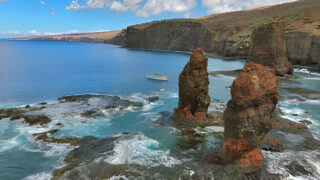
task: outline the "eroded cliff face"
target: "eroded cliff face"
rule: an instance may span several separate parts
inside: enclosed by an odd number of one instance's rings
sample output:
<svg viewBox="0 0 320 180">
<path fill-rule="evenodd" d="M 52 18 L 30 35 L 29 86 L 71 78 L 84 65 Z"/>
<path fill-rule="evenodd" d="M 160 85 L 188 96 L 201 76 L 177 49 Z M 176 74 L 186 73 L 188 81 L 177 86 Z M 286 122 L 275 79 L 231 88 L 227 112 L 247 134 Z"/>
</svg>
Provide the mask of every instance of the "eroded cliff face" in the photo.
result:
<svg viewBox="0 0 320 180">
<path fill-rule="evenodd" d="M 200 123 L 207 120 L 207 113 L 208 107 L 210 103 L 210 98 L 208 90 L 209 81 L 208 76 L 207 68 L 208 62 L 208 58 L 204 54 L 204 50 L 198 48 L 198 49 L 194 50 L 190 59 L 188 63 L 185 67 L 181 73 L 179 77 L 179 102 L 178 106 L 174 111 L 174 120 L 188 120 L 197 121 Z"/>
<path fill-rule="evenodd" d="M 224 136 L 225 140 L 222 148 L 221 155 L 224 161 L 240 163 L 241 167 L 257 167 L 261 166 L 262 160 L 261 152 L 259 146 L 265 138 L 266 133 L 272 128 L 272 115 L 279 98 L 278 91 L 278 80 L 273 70 L 261 65 L 250 62 L 245 65 L 240 74 L 232 84 L 231 91 L 232 98 L 228 103 L 223 116 L 225 129 Z"/>
<path fill-rule="evenodd" d="M 254 30 L 262 24 L 269 22 L 280 20 L 286 21 L 287 25 L 284 30 L 287 47 L 287 57 L 291 63 L 295 64 L 320 66 L 319 53 L 320 42 L 319 38 L 320 34 L 320 1 L 316 0 L 301 0 L 295 2 L 251 10 L 226 13 L 191 19 L 178 19 L 159 21 L 131 26 L 126 29 L 125 38 L 122 38 L 122 45 L 129 48 L 154 49 L 177 51 L 191 51 L 197 47 L 204 49 L 207 52 L 234 59 L 241 58 L 246 59 L 250 50 L 251 40 L 251 36 Z"/>
<path fill-rule="evenodd" d="M 197 47 L 203 48 L 207 51 L 212 51 L 212 46 L 213 34 L 205 27 L 201 23 L 197 22 L 180 20 L 175 20 L 173 21 L 163 21 L 155 22 L 151 24 L 146 24 L 138 26 L 131 26 L 127 28 L 126 33 L 127 37 L 125 42 L 125 46 L 130 48 L 153 49 L 169 50 L 178 51 L 187 51 L 191 52 L 193 50 Z"/>
<path fill-rule="evenodd" d="M 156 49 L 174 51 L 186 51 L 190 52 L 196 48 L 200 48 L 205 50 L 205 52 L 215 52 L 222 56 L 226 56 L 243 58 L 247 56 L 249 46 L 248 39 L 242 40 L 237 41 L 229 37 L 230 33 L 227 31 L 225 35 L 222 28 L 217 32 L 214 27 L 210 27 L 204 22 L 194 19 L 180 19 L 176 20 L 167 20 L 138 25 L 128 27 L 126 31 L 126 39 L 123 43 L 124 46 L 129 48 Z"/>
<path fill-rule="evenodd" d="M 276 74 L 281 76 L 287 74 L 293 74 L 293 69 L 291 63 L 288 61 L 287 54 L 286 42 L 284 34 L 286 23 L 283 21 L 274 21 L 276 22 L 267 23 L 260 26 L 253 32 L 252 37 L 251 46 L 248 57 L 248 61 L 257 63 L 271 68 L 275 70 Z"/>
<path fill-rule="evenodd" d="M 320 35 L 314 35 L 309 33 L 303 32 L 292 32 L 287 34 L 287 39 L 286 37 L 287 45 L 287 55 L 290 60 L 293 64 L 302 65 L 311 65 L 318 66 L 319 70 L 320 68 Z M 319 31 L 320 33 L 320 29 L 319 27 Z"/>
</svg>

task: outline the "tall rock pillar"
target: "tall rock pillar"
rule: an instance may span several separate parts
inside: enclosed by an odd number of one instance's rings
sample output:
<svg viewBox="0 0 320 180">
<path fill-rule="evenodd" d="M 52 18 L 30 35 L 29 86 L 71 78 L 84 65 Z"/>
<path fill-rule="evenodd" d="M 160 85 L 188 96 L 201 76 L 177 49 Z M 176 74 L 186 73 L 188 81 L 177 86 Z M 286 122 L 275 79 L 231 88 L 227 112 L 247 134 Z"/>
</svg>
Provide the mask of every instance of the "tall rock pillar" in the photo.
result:
<svg viewBox="0 0 320 180">
<path fill-rule="evenodd" d="M 194 50 L 190 59 L 186 66 L 184 68 L 179 77 L 179 102 L 178 106 L 174 111 L 174 119 L 177 120 L 181 119 L 188 120 L 205 121 L 207 114 L 207 110 L 210 103 L 210 99 L 208 89 L 209 82 L 207 68 L 208 62 L 208 58 L 204 55 L 204 51 L 201 49 Z"/>
<path fill-rule="evenodd" d="M 225 139 L 221 154 L 226 161 L 232 162 L 236 161 L 244 167 L 260 166 L 262 162 L 262 155 L 259 146 L 267 133 L 271 128 L 271 119 L 279 98 L 278 91 L 278 80 L 273 70 L 264 66 L 250 62 L 245 65 L 240 74 L 235 80 L 232 85 L 231 90 L 232 99 L 228 103 L 223 116 L 225 129 L 224 136 Z"/>
<path fill-rule="evenodd" d="M 274 22 L 263 24 L 256 29 L 253 33 L 251 39 L 251 45 L 248 57 L 248 62 L 252 62 L 256 63 L 261 64 L 275 70 L 276 74 L 280 76 L 287 74 L 293 74 L 293 69 L 291 64 L 288 60 L 287 55 L 286 43 L 284 31 L 285 31 L 285 22 L 281 21 Z"/>
</svg>

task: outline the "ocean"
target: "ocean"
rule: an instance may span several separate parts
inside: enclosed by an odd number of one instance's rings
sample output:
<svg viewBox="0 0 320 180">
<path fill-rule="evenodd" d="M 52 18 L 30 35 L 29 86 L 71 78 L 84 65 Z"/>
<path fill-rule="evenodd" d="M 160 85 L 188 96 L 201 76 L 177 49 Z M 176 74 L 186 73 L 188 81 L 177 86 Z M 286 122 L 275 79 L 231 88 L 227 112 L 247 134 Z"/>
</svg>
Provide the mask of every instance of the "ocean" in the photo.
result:
<svg viewBox="0 0 320 180">
<path fill-rule="evenodd" d="M 89 136 L 100 139 L 120 136 L 121 133 L 130 134 L 125 137 L 121 136 L 112 142 L 110 146 L 111 150 L 93 160 L 102 161 L 110 165 L 121 165 L 128 164 L 137 166 L 175 168 L 179 171 L 184 172 L 183 168 L 186 163 L 194 161 L 198 156 L 193 155 L 199 151 L 205 154 L 215 152 L 221 147 L 221 140 L 213 135 L 204 128 L 198 128 L 202 133 L 209 134 L 204 141 L 197 145 L 193 152 L 181 148 L 181 132 L 173 126 L 170 117 L 178 102 L 178 76 L 190 57 L 189 53 L 128 49 L 112 45 L 64 42 L 34 41 L 0 41 L 0 108 L 10 108 L 27 106 L 39 107 L 46 103 L 45 107 L 36 112 L 44 114 L 53 120 L 49 124 L 42 126 L 36 125 L 30 126 L 19 120 L 14 122 L 7 119 L 0 120 L 0 179 L 50 179 L 54 170 L 61 168 L 66 165 L 64 158 L 76 147 L 66 144 L 49 143 L 41 141 L 35 139 L 32 134 L 56 129 L 60 130 L 51 136 L 55 138 L 67 138 L 72 137 L 81 138 Z M 282 117 L 297 122 L 305 120 L 312 122 L 309 127 L 315 139 L 320 139 L 320 100 L 313 98 L 312 94 L 320 93 L 320 73 L 296 68 L 294 76 L 283 81 L 279 84 L 281 97 L 278 108 Z M 223 112 L 226 104 L 231 97 L 229 88 L 235 77 L 223 75 L 211 76 L 209 85 L 211 100 L 210 110 Z M 208 71 L 221 71 L 241 69 L 246 60 L 226 60 L 209 58 Z M 111 96 L 132 102 L 140 102 L 142 106 L 135 107 L 131 106 L 106 108 L 106 105 L 111 106 Z M 85 101 L 60 103 L 57 99 L 63 96 L 78 95 L 90 95 Z M 157 73 L 169 76 L 169 81 L 158 81 L 146 79 L 146 75 Z M 83 113 L 93 110 L 99 110 L 99 116 L 84 116 Z M 127 178 L 119 174 L 113 176 L 113 179 Z M 149 97 L 160 97 L 155 101 L 148 101 Z M 282 173 L 287 173 L 284 168 Z"/>
</svg>

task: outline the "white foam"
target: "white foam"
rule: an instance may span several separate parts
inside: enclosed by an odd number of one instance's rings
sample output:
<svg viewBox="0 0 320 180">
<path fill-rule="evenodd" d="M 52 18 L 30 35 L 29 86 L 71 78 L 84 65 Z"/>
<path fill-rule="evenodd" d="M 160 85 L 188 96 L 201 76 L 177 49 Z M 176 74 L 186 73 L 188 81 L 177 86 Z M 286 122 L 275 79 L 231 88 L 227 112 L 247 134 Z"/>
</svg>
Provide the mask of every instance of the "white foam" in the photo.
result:
<svg viewBox="0 0 320 180">
<path fill-rule="evenodd" d="M 178 98 L 179 97 L 177 92 L 173 93 L 169 93 L 169 98 Z"/>
<path fill-rule="evenodd" d="M 110 178 L 107 179 L 109 180 L 127 180 L 129 179 L 125 176 L 121 175 L 117 176 L 113 176 Z"/>
<path fill-rule="evenodd" d="M 209 113 L 211 111 L 225 112 L 224 111 L 226 108 L 226 104 L 224 103 L 217 102 L 213 102 L 213 104 L 212 102 L 208 108 Z"/>
<path fill-rule="evenodd" d="M 230 76 L 219 74 L 218 73 L 215 77 L 224 79 L 233 80 L 237 77 Z"/>
<path fill-rule="evenodd" d="M 16 136 L 15 136 L 6 140 L 0 140 L 0 152 L 2 152 L 8 150 L 21 144 L 21 143 L 17 141 L 17 138 L 20 136 L 18 135 Z"/>
<path fill-rule="evenodd" d="M 294 71 L 297 72 L 308 74 L 315 75 L 316 76 L 320 76 L 320 73 L 314 72 L 309 71 L 311 70 L 300 68 L 295 68 Z"/>
<path fill-rule="evenodd" d="M 23 180 L 50 180 L 52 177 L 52 173 L 50 172 L 42 172 L 40 173 L 36 173 L 38 174 L 31 175 L 27 177 L 23 178 Z"/>
<path fill-rule="evenodd" d="M 320 100 L 307 100 L 302 103 L 308 104 L 311 104 L 320 105 Z"/>
<path fill-rule="evenodd" d="M 156 121 L 162 116 L 158 113 L 154 112 L 147 112 L 139 114 L 139 116 L 144 116 L 147 118 L 145 119 L 150 119 L 152 121 Z"/>
<path fill-rule="evenodd" d="M 42 154 L 46 157 L 51 157 L 64 156 L 69 152 L 75 148 L 75 147 L 68 144 L 49 143 L 36 140 L 35 139 L 31 137 L 32 138 L 28 138 L 28 141 L 32 143 L 33 144 L 25 144 L 20 148 L 28 152 L 35 152 L 44 153 Z"/>
<path fill-rule="evenodd" d="M 274 152 L 266 151 L 262 151 L 267 170 L 271 173 L 273 174 L 277 174 L 281 176 L 280 178 L 282 179 L 291 180 L 310 179 L 311 180 L 320 178 L 319 167 L 320 160 L 319 157 L 320 153 L 317 151 L 300 151 L 296 152 L 296 151 Z M 291 174 L 290 173 L 286 166 L 287 166 L 294 161 L 303 167 L 308 171 L 313 173 L 313 175 L 311 176 L 304 175 L 302 176 L 295 176 Z"/>
<path fill-rule="evenodd" d="M 204 128 L 206 129 L 206 130 L 210 132 L 224 132 L 224 127 L 218 126 L 208 126 Z"/>
<path fill-rule="evenodd" d="M 108 155 L 104 161 L 113 164 L 135 164 L 152 167 L 156 166 L 163 165 L 167 167 L 172 167 L 176 165 L 181 163 L 181 161 L 170 156 L 170 151 L 159 150 L 159 142 L 155 140 L 146 137 L 142 135 L 137 135 L 132 138 L 126 139 L 121 139 L 121 138 L 114 143 L 115 145 L 112 155 Z"/>
</svg>

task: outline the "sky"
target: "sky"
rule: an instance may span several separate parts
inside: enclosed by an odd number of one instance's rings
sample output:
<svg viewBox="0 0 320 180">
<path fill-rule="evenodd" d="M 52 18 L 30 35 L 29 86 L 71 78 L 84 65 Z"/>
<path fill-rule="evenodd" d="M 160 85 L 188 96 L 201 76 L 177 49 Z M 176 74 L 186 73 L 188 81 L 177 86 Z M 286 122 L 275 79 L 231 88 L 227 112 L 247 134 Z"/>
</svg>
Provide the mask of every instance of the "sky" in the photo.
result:
<svg viewBox="0 0 320 180">
<path fill-rule="evenodd" d="M 75 33 L 99 31 L 116 30 L 126 28 L 127 26 L 157 20 L 179 18 L 190 18 L 225 12 L 250 9 L 270 5 L 295 1 L 293 0 L 0 0 L 0 38 L 18 37 L 38 35 L 45 35 L 67 33 Z"/>
</svg>

